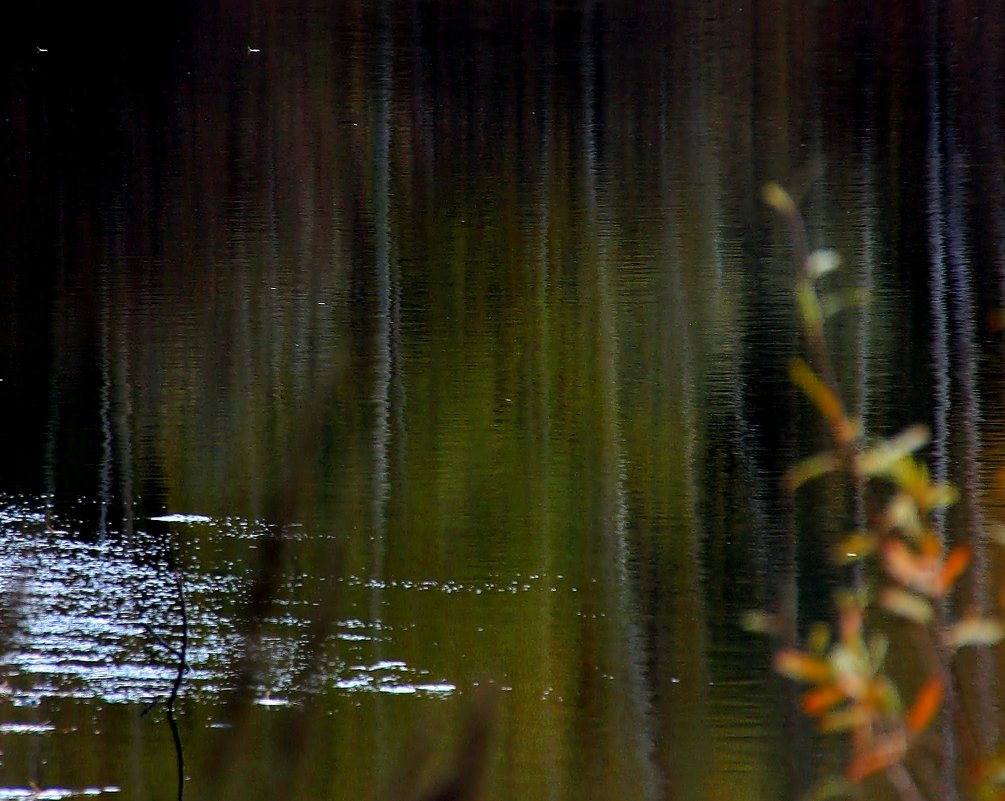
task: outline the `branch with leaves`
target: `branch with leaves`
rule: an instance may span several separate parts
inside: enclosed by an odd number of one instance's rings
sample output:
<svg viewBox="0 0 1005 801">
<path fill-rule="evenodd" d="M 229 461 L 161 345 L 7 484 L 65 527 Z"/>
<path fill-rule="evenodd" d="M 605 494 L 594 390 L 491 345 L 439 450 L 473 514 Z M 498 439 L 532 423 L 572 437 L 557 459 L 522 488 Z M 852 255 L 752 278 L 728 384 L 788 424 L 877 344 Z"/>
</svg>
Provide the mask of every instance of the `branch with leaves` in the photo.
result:
<svg viewBox="0 0 1005 801">
<path fill-rule="evenodd" d="M 826 423 L 833 446 L 798 463 L 785 475 L 785 489 L 793 494 L 809 482 L 834 474 L 849 478 L 857 489 L 879 499 L 864 530 L 849 532 L 832 548 L 837 563 L 868 561 L 876 565 L 877 587 L 850 586 L 836 594 L 836 625 L 814 624 L 802 646 L 783 646 L 775 653 L 774 666 L 779 673 L 806 686 L 801 701 L 802 712 L 818 721 L 821 731 L 846 733 L 850 755 L 841 777 L 827 781 L 825 794 L 853 794 L 868 777 L 885 777 L 900 797 L 911 801 L 926 798 L 906 761 L 932 723 L 943 713 L 953 678 L 951 663 L 961 647 L 994 645 L 1005 636 L 1003 622 L 971 612 L 953 617 L 950 597 L 972 559 L 969 544 L 946 545 L 933 516 L 956 501 L 958 493 L 951 485 L 933 482 L 925 464 L 916 455 L 929 441 L 928 429 L 918 424 L 882 442 L 866 444 L 860 423 L 852 419 L 841 396 L 828 351 L 824 325 L 833 312 L 863 298 L 855 292 L 829 296 L 820 290 L 819 279 L 840 266 L 834 250 L 809 251 L 802 218 L 790 194 L 776 184 L 767 184 L 763 200 L 785 219 L 793 237 L 796 267 L 795 294 L 809 358 L 792 360 L 788 373 Z M 887 636 L 870 624 L 872 611 L 881 609 L 909 628 L 926 672 L 909 703 L 903 701 L 897 683 L 886 670 Z M 1001 798 L 1005 783 L 1005 760 L 990 760 L 978 769 L 981 781 L 977 796 Z M 777 620 L 755 612 L 746 619 L 749 628 L 764 632 L 781 630 Z"/>
</svg>

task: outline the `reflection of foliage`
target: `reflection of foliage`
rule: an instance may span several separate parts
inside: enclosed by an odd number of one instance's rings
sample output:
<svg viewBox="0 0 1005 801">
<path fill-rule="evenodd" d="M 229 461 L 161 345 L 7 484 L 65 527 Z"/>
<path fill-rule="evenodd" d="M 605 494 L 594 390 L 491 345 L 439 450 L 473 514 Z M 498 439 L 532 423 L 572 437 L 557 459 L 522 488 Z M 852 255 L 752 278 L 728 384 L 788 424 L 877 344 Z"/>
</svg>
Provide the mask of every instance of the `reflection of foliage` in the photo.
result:
<svg viewBox="0 0 1005 801">
<path fill-rule="evenodd" d="M 877 561 L 881 586 L 877 590 L 857 578 L 838 593 L 836 633 L 823 623 L 812 627 L 803 646 L 786 645 L 775 653 L 775 667 L 781 674 L 809 686 L 800 703 L 805 714 L 817 720 L 822 731 L 848 733 L 850 752 L 843 776 L 824 785 L 819 792 L 851 794 L 869 777 L 884 776 L 902 799 L 925 798 L 920 775 L 911 757 L 925 758 L 917 747 L 932 724 L 947 708 L 946 697 L 955 697 L 953 659 L 964 646 L 995 644 L 1005 635 L 1002 623 L 972 610 L 956 616 L 948 600 L 971 560 L 971 549 L 967 544 L 946 545 L 934 517 L 957 499 L 954 487 L 933 482 L 925 465 L 913 455 L 928 442 L 928 431 L 917 425 L 888 440 L 866 447 L 858 422 L 851 419 L 840 394 L 826 347 L 824 326 L 831 301 L 819 294 L 817 280 L 837 266 L 838 260 L 831 251 L 808 252 L 801 217 L 790 195 L 774 183 L 765 188 L 764 199 L 788 221 L 796 247 L 796 296 L 811 361 L 793 360 L 789 374 L 827 423 L 834 447 L 802 461 L 787 473 L 786 488 L 793 493 L 809 481 L 831 474 L 847 477 L 861 496 L 879 501 L 861 530 L 850 533 L 834 548 L 838 563 Z M 897 682 L 886 668 L 887 637 L 875 627 L 873 611 L 885 611 L 907 626 L 925 672 L 910 702 L 905 704 Z M 747 623 L 755 630 L 782 632 L 781 621 L 753 613 Z M 979 792 L 990 794 L 1000 767 L 979 769 L 984 785 Z"/>
</svg>

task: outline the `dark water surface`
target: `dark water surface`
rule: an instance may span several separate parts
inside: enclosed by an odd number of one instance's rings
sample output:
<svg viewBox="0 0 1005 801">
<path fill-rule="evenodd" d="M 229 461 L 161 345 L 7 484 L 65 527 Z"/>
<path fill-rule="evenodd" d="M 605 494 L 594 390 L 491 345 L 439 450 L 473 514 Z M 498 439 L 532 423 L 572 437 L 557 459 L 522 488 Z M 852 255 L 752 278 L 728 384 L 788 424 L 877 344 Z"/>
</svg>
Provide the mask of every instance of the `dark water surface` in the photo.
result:
<svg viewBox="0 0 1005 801">
<path fill-rule="evenodd" d="M 800 196 L 812 244 L 839 248 L 845 260 L 832 285 L 867 288 L 872 303 L 840 315 L 829 330 L 845 395 L 871 435 L 889 434 L 916 420 L 932 426 L 931 469 L 962 487 L 957 537 L 981 531 L 1004 458 L 1002 340 L 991 322 L 1005 294 L 1005 11 L 989 1 L 910 11 L 855 3 L 388 3 L 197 5 L 150 18 L 128 45 L 101 44 L 85 59 L 69 22 L 51 31 L 37 19 L 3 56 L 0 300 L 8 322 L 0 331 L 0 587 L 5 591 L 0 739 L 0 796 L 175 798 L 176 757 L 163 703 L 173 684 L 183 629 L 175 576 L 185 592 L 189 667 L 177 703 L 189 798 L 408 798 L 486 734 L 487 799 L 798 798 L 834 756 L 792 709 L 794 694 L 770 672 L 770 645 L 738 627 L 743 610 L 771 606 L 794 586 L 800 623 L 827 615 L 839 572 L 826 561 L 827 537 L 852 525 L 852 512 L 833 502 L 794 511 L 779 490 L 782 471 L 821 444 L 821 425 L 787 382 L 786 363 L 801 348 L 792 308 L 790 250 L 785 231 L 757 199 L 764 180 L 779 179 Z M 1002 726 L 994 680 L 982 673 L 988 732 Z M 494 713 L 463 723 L 485 701 Z"/>
</svg>

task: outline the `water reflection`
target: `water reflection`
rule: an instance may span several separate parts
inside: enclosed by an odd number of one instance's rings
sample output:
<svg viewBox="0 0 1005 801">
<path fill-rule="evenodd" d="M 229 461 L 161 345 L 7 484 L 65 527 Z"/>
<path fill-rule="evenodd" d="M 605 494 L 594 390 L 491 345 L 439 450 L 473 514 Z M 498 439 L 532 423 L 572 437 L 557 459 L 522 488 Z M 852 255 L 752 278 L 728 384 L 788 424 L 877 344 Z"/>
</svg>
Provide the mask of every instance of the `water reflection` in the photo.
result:
<svg viewBox="0 0 1005 801">
<path fill-rule="evenodd" d="M 783 469 L 814 446 L 815 420 L 789 389 L 784 367 L 796 348 L 788 241 L 756 202 L 760 182 L 776 177 L 800 189 L 812 246 L 833 245 L 847 255 L 840 288 L 865 287 L 874 302 L 834 318 L 838 373 L 869 434 L 887 435 L 920 417 L 934 423 L 934 471 L 963 485 L 966 504 L 945 529 L 980 533 L 982 482 L 1002 450 L 991 409 L 1000 375 L 980 322 L 1001 296 L 999 215 L 970 201 L 971 185 L 996 187 L 1002 104 L 990 67 L 981 74 L 979 115 L 955 92 L 974 68 L 962 53 L 993 61 L 994 38 L 973 44 L 936 9 L 924 20 L 778 3 L 730 8 L 591 0 L 572 4 L 341 4 L 337 14 L 313 4 L 247 16 L 226 3 L 204 8 L 162 40 L 179 42 L 156 69 L 82 71 L 51 46 L 45 66 L 27 60 L 6 78 L 9 127 L 1 298 L 12 325 L 0 342 L 5 448 L 0 579 L 25 621 L 4 657 L 14 714 L 38 712 L 18 734 L 0 780 L 22 787 L 37 737 L 75 786 L 120 786 L 140 798 L 169 779 L 170 754 L 131 715 L 170 686 L 173 674 L 142 625 L 172 621 L 170 571 L 179 567 L 190 603 L 191 671 L 179 710 L 195 797 L 279 797 L 378 797 L 412 747 L 465 718 L 461 710 L 488 683 L 501 691 L 488 797 L 793 797 L 813 781 L 818 747 L 770 676 L 768 647 L 738 629 L 740 611 L 785 606 L 799 625 L 828 614 L 836 572 L 826 560 L 826 536 L 863 520 L 865 499 L 792 508 L 777 491 Z M 95 740 L 130 763 L 73 768 L 78 751 Z M 993 590 L 993 560 L 984 558 L 971 597 L 986 604 Z M 997 695 L 994 664 L 976 665 L 975 686 Z"/>
</svg>

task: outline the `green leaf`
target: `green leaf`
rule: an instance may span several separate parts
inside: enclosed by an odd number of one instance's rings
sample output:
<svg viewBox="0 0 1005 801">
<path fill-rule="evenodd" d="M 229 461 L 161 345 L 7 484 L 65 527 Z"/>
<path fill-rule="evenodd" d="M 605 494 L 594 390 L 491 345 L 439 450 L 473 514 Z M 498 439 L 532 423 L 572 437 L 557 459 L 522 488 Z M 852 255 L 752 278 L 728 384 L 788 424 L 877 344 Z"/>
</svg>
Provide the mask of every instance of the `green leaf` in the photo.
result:
<svg viewBox="0 0 1005 801">
<path fill-rule="evenodd" d="M 820 331 L 824 318 L 823 313 L 812 285 L 809 281 L 803 280 L 798 282 L 796 289 L 796 296 L 800 313 L 807 327 L 814 331 Z"/>
</svg>

